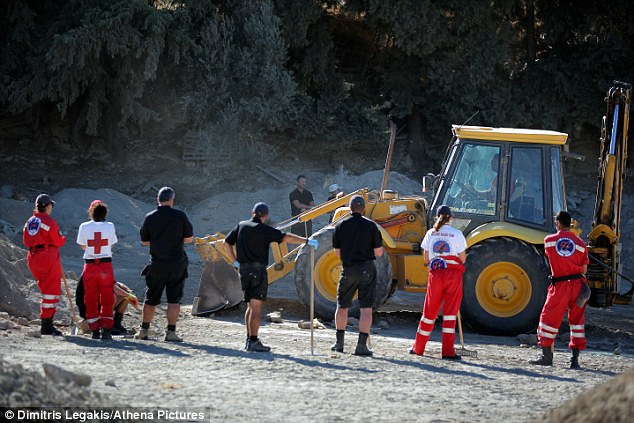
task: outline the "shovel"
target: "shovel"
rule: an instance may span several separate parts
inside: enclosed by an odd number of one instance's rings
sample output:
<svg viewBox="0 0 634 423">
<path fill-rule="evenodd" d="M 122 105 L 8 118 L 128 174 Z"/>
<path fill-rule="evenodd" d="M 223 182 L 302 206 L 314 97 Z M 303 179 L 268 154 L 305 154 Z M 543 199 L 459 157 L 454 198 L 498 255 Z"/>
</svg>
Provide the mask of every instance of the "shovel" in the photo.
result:
<svg viewBox="0 0 634 423">
<path fill-rule="evenodd" d="M 459 334 L 461 347 L 457 349 L 456 350 L 456 354 L 459 356 L 468 356 L 472 357 L 477 358 L 477 351 L 473 350 L 468 350 L 464 347 L 464 343 L 460 312 L 458 310 L 457 317 L 457 321 L 459 330 Z"/>
<path fill-rule="evenodd" d="M 78 330 L 77 327 L 79 323 L 77 316 L 75 312 L 74 306 L 71 295 L 68 283 L 63 268 L 62 269 L 62 276 L 65 288 L 66 293 L 68 298 L 73 319 L 73 325 L 71 326 L 71 330 L 70 334 L 73 335 L 77 335 Z"/>
</svg>

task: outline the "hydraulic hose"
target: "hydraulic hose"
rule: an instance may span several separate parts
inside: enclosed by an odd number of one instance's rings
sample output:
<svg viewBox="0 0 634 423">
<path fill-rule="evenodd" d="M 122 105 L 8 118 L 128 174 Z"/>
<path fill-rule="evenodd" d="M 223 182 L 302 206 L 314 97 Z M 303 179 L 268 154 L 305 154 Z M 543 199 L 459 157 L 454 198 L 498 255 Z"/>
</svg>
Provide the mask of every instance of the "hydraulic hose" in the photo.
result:
<svg viewBox="0 0 634 423">
<path fill-rule="evenodd" d="M 599 265 L 612 272 L 619 276 L 620 276 L 632 285 L 632 288 L 623 295 L 632 295 L 633 292 L 634 294 L 634 281 L 628 277 L 618 272 L 598 259 L 593 256 L 589 256 L 589 258 Z"/>
</svg>

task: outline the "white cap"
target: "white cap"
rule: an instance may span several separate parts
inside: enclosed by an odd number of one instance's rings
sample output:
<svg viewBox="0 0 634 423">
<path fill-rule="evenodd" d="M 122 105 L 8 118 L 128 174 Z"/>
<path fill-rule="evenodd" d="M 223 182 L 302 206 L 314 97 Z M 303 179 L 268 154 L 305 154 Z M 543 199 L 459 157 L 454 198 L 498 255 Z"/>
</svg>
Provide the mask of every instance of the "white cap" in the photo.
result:
<svg viewBox="0 0 634 423">
<path fill-rule="evenodd" d="M 334 192 L 338 190 L 339 188 L 340 187 L 336 184 L 331 184 L 333 185 L 330 185 L 328 189 L 330 193 L 331 192 Z"/>
</svg>

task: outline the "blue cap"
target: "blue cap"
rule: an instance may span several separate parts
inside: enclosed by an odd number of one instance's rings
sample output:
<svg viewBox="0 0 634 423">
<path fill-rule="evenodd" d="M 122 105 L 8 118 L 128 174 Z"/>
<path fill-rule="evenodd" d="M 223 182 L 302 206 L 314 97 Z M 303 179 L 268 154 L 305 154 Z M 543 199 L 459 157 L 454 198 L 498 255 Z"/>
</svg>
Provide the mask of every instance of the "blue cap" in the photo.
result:
<svg viewBox="0 0 634 423">
<path fill-rule="evenodd" d="M 437 212 L 437 216 L 444 215 L 448 216 L 452 216 L 452 212 L 449 206 L 445 205 L 442 205 L 438 207 Z"/>
<path fill-rule="evenodd" d="M 269 210 L 268 205 L 263 202 L 259 202 L 254 205 L 254 206 L 252 210 L 253 215 L 260 216 L 264 216 L 269 214 Z"/>
</svg>

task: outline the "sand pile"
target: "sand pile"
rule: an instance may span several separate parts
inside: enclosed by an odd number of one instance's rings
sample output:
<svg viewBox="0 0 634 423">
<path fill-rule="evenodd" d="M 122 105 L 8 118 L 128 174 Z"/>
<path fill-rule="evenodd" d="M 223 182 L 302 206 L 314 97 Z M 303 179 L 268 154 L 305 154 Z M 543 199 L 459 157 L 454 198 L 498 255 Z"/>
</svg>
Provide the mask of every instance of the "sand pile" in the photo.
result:
<svg viewBox="0 0 634 423">
<path fill-rule="evenodd" d="M 139 245 L 139 231 L 146 213 L 154 209 L 155 205 L 148 204 L 130 197 L 112 189 L 91 190 L 87 189 L 66 189 L 52 196 L 56 203 L 53 216 L 58 222 L 64 234 L 67 238 L 67 247 L 73 245 L 75 249 L 81 248 L 75 244 L 77 232 L 80 224 L 88 220 L 87 210 L 91 202 L 96 199 L 102 200 L 110 208 L 107 220 L 115 224 L 119 242 L 115 250 Z"/>
<path fill-rule="evenodd" d="M 203 234 L 219 232 L 228 233 L 240 220 L 249 219 L 252 207 L 256 202 L 263 201 L 269 204 L 271 223 L 275 224 L 290 218 L 290 208 L 289 193 L 296 188 L 292 184 L 286 188 L 266 189 L 253 192 L 227 192 L 215 195 L 197 204 L 188 214 L 194 226 L 195 235 L 199 236 Z M 367 188 L 374 190 L 380 189 L 382 181 L 383 171 L 377 170 L 358 175 L 352 175 L 342 172 L 325 180 L 323 184 L 320 179 L 308 177 L 309 184 L 308 188 L 313 194 L 316 204 L 325 202 L 328 196 L 327 186 L 331 183 L 336 183 L 343 189 L 346 194 L 358 189 Z M 421 194 L 422 185 L 396 172 L 390 172 L 388 183 L 388 188 L 396 191 L 401 195 Z M 316 220 L 313 227 L 318 228 L 328 223 L 328 216 Z"/>
<path fill-rule="evenodd" d="M 634 400 L 634 369 L 629 370 L 568 401 L 561 406 L 548 412 L 537 421 L 542 422 L 554 423 L 571 421 L 586 422 L 608 422 L 612 423 L 625 422 L 631 422 L 633 418 L 632 413 L 632 404 Z"/>
<path fill-rule="evenodd" d="M 0 234 L 0 311 L 4 311 L 16 317 L 25 317 L 29 319 L 37 318 L 39 311 L 39 298 L 36 294 L 39 292 L 30 272 L 27 265 L 27 251 L 14 245 L 6 236 Z"/>
</svg>

